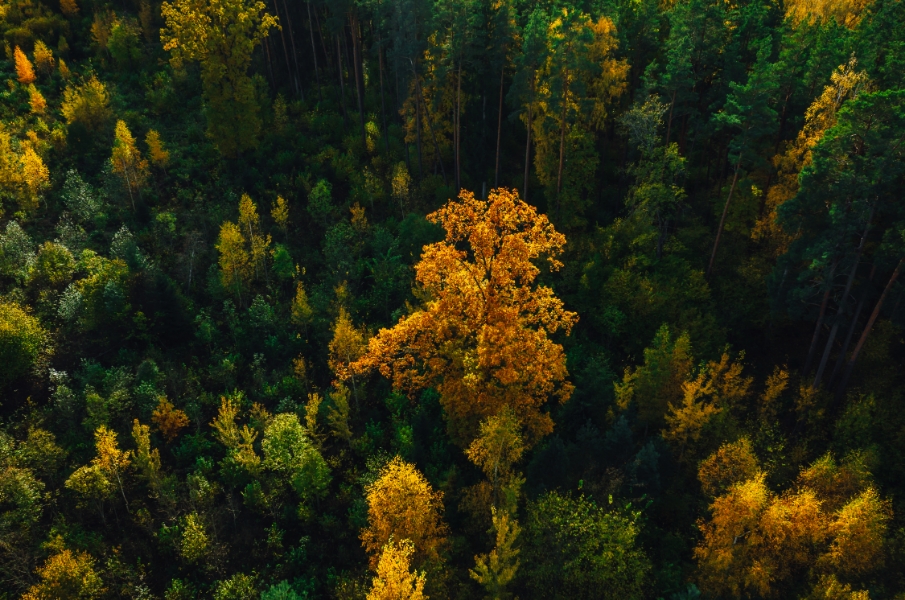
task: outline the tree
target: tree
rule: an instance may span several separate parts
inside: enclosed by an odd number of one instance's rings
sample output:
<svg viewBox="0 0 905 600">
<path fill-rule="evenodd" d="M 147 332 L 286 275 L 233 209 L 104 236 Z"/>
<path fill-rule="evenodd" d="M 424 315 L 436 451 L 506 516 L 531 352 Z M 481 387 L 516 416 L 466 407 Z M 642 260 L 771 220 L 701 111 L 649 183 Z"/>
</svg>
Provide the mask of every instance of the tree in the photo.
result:
<svg viewBox="0 0 905 600">
<path fill-rule="evenodd" d="M 863 464 L 856 455 L 840 465 L 827 454 L 801 472 L 794 486 L 781 495 L 773 494 L 766 485 L 766 473 L 758 469 L 750 477 L 733 484 L 711 504 L 711 518 L 698 524 L 704 537 L 695 551 L 701 588 L 711 595 L 739 597 L 743 595 L 774 596 L 790 583 L 807 582 L 808 577 L 862 574 L 876 567 L 882 556 L 883 538 L 890 515 L 888 504 L 879 497 Z"/>
<path fill-rule="evenodd" d="M 158 400 L 158 405 L 155 409 L 152 415 L 152 421 L 157 427 L 168 443 L 170 443 L 179 435 L 180 431 L 189 425 L 189 421 L 188 417 L 184 411 L 175 408 L 172 403 L 167 400 L 166 396 L 160 396 Z"/>
<path fill-rule="evenodd" d="M 510 406 L 526 429 L 528 446 L 553 430 L 551 416 L 539 410 L 550 397 L 566 402 L 571 393 L 562 347 L 548 337 L 561 330 L 568 334 L 577 317 L 566 309 L 550 288 L 536 282 L 540 270 L 532 261 L 543 258 L 552 271 L 562 266 L 557 259 L 566 241 L 545 218 L 507 189 L 492 190 L 487 201 L 478 200 L 468 191 L 427 218 L 446 228 L 446 240 L 426 246 L 415 270 L 425 301 L 423 307 L 402 318 L 392 329 L 383 329 L 369 341 L 368 352 L 351 367 L 361 373 L 377 368 L 399 388 L 411 393 L 433 385 L 439 390 L 452 435 L 464 446 L 474 438 L 480 420 Z"/>
<path fill-rule="evenodd" d="M 734 164 L 733 177 L 717 230 L 713 248 L 707 270 L 707 277 L 711 274 L 731 201 L 738 181 L 738 177 L 743 161 L 756 164 L 757 152 L 757 144 L 762 138 L 775 130 L 777 113 L 771 106 L 772 97 L 777 87 L 774 67 L 769 61 L 772 48 L 771 40 L 766 38 L 759 42 L 757 58 L 744 84 L 730 83 L 730 92 L 727 96 L 724 107 L 714 117 L 714 122 L 718 127 L 734 132 L 729 143 L 730 159 Z"/>
<path fill-rule="evenodd" d="M 353 393 L 357 396 L 357 391 L 354 372 L 349 366 L 360 359 L 366 350 L 365 336 L 361 331 L 355 328 L 348 313 L 344 307 L 340 307 L 339 314 L 333 328 L 333 337 L 329 344 L 329 354 L 328 365 L 340 382 L 352 381 Z"/>
<path fill-rule="evenodd" d="M 378 478 L 365 489 L 368 512 L 368 526 L 360 533 L 364 548 L 371 556 L 371 567 L 375 568 L 386 545 L 393 540 L 409 540 L 413 546 L 413 563 L 420 566 L 428 562 L 436 563 L 440 561 L 440 551 L 446 543 L 447 528 L 442 519 L 442 493 L 434 491 L 424 477 L 414 466 L 396 457 L 382 469 Z"/>
<path fill-rule="evenodd" d="M 520 533 L 518 523 L 505 512 L 492 509 L 492 531 L 495 535 L 495 548 L 488 554 L 475 556 L 476 568 L 469 571 L 470 577 L 483 586 L 487 592 L 489 600 L 508 600 L 512 595 L 505 590 L 517 573 L 520 563 L 518 556 L 520 552 L 514 545 Z"/>
<path fill-rule="evenodd" d="M 111 497 L 118 487 L 128 510 L 128 501 L 125 495 L 123 479 L 126 470 L 131 463 L 131 451 L 123 451 L 118 448 L 117 434 L 101 424 L 94 433 L 96 454 L 89 465 L 85 465 L 76 470 L 65 483 L 67 487 L 86 497 L 92 498 L 100 502 Z"/>
<path fill-rule="evenodd" d="M 93 74 L 87 81 L 80 85 L 74 86 L 70 85 L 64 90 L 61 111 L 68 124 L 79 123 L 90 131 L 96 131 L 108 121 L 112 114 L 109 106 L 110 98 L 106 86 Z"/>
<path fill-rule="evenodd" d="M 518 462 L 525 450 L 519 423 L 512 409 L 507 406 L 497 414 L 489 417 L 481 422 L 478 435 L 466 451 L 467 457 L 483 471 L 488 479 L 493 493 L 494 506 L 501 511 L 515 512 L 515 498 L 506 498 L 515 491 L 510 489 L 514 475 L 512 468 L 514 463 Z"/>
<path fill-rule="evenodd" d="M 145 142 L 148 147 L 149 156 L 152 164 L 164 170 L 169 162 L 170 156 L 170 152 L 165 148 L 158 132 L 151 128 L 146 135 Z"/>
<path fill-rule="evenodd" d="M 658 330 L 651 347 L 644 350 L 644 365 L 634 369 L 626 368 L 622 383 L 615 383 L 617 404 L 625 410 L 633 403 L 638 407 L 638 419 L 648 427 L 659 428 L 663 423 L 670 405 L 678 406 L 682 404 L 685 394 L 682 386 L 690 376 L 693 364 L 690 339 L 687 333 L 682 333 L 673 341 L 668 326 L 664 325 Z"/>
<path fill-rule="evenodd" d="M 114 172 L 122 178 L 129 192 L 134 212 L 135 206 L 133 193 L 138 193 L 146 180 L 148 173 L 148 163 L 142 156 L 137 146 L 136 141 L 123 120 L 118 120 L 115 129 L 115 139 L 110 162 Z"/>
<path fill-rule="evenodd" d="M 265 428 L 261 445 L 264 456 L 263 467 L 288 481 L 299 496 L 305 500 L 323 495 L 330 480 L 330 470 L 322 456 L 312 444 L 297 416 L 291 413 L 281 413 L 274 416 Z"/>
<path fill-rule="evenodd" d="M 428 598 L 422 593 L 427 578 L 424 573 L 411 573 L 410 568 L 411 557 L 414 553 L 414 547 L 411 541 L 405 540 L 398 542 L 390 540 L 383 548 L 376 566 L 376 575 L 373 579 L 371 589 L 368 593 L 367 600 L 424 600 Z"/>
<path fill-rule="evenodd" d="M 83 600 L 91 600 L 102 597 L 105 591 L 102 580 L 94 569 L 95 559 L 87 553 L 82 551 L 76 552 L 64 548 L 50 556 L 37 571 L 39 582 L 34 585 L 22 596 L 23 600 L 57 600 L 63 598 L 69 598 Z"/>
<path fill-rule="evenodd" d="M 14 62 L 17 75 L 17 79 L 21 84 L 26 85 L 34 83 L 36 79 L 33 66 L 31 62 L 20 48 L 19 46 L 16 46 L 14 52 Z"/>
<path fill-rule="evenodd" d="M 48 340 L 48 334 L 38 319 L 24 310 L 18 304 L 0 301 L 0 361 L 3 365 L 0 375 L 0 389 L 24 375 L 31 369 L 46 348 Z"/>
<path fill-rule="evenodd" d="M 52 52 L 42 40 L 36 40 L 34 47 L 34 55 L 36 65 L 39 71 L 48 76 L 54 69 L 55 63 Z"/>
<path fill-rule="evenodd" d="M 171 64 L 179 70 L 187 61 L 200 61 L 202 70 L 201 76 L 205 99 L 207 103 L 208 134 L 224 155 L 231 156 L 256 146 L 261 123 L 254 85 L 247 73 L 255 48 L 266 38 L 271 28 L 278 27 L 277 19 L 266 12 L 266 4 L 260 0 L 176 0 L 162 3 L 161 12 L 167 26 L 160 32 L 164 49 L 171 53 Z"/>
<path fill-rule="evenodd" d="M 526 597 L 568 598 L 639 599 L 644 597 L 643 593 L 650 566 L 648 559 L 638 545 L 637 539 L 639 532 L 636 513 L 624 515 L 618 512 L 605 510 L 583 496 L 572 497 L 550 492 L 529 504 L 522 539 L 522 564 L 519 587 Z"/>
</svg>

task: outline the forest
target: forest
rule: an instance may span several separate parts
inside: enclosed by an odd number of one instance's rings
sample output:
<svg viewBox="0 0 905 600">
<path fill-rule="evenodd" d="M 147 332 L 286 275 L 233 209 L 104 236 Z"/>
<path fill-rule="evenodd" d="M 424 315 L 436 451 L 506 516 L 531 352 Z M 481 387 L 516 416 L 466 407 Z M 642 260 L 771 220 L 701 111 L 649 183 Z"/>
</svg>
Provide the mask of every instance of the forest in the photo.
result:
<svg viewBox="0 0 905 600">
<path fill-rule="evenodd" d="M 712 599 L 905 600 L 905 70 L 905 0 L 0 0 L 0 429 L 0 599 L 431 600 L 707 600 Z"/>
</svg>

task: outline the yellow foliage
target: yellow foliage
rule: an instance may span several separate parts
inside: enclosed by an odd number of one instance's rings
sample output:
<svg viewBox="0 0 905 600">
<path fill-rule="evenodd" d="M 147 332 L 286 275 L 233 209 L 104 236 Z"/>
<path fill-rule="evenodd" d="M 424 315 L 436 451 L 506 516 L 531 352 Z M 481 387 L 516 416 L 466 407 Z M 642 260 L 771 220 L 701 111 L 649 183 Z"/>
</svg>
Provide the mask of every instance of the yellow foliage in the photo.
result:
<svg viewBox="0 0 905 600">
<path fill-rule="evenodd" d="M 106 122 L 111 116 L 109 105 L 109 95 L 106 86 L 93 75 L 90 79 L 82 85 L 74 86 L 69 86 L 64 90 L 61 111 L 68 124 L 81 123 L 90 130 L 96 130 Z"/>
<path fill-rule="evenodd" d="M 122 480 L 124 472 L 131 463 L 131 452 L 119 450 L 116 433 L 101 424 L 95 432 L 95 441 L 96 455 L 89 465 L 83 466 L 76 470 L 64 484 L 68 487 L 85 496 L 101 500 L 109 498 L 118 485 L 125 499 Z"/>
<path fill-rule="evenodd" d="M 187 562 L 193 563 L 202 559 L 207 553 L 210 543 L 203 522 L 197 512 L 192 512 L 183 519 L 182 526 L 182 533 L 180 545 L 180 553 Z"/>
<path fill-rule="evenodd" d="M 723 444 L 718 450 L 700 463 L 698 471 L 698 478 L 701 483 L 703 491 L 710 496 L 718 496 L 727 491 L 731 486 L 754 478 L 760 470 L 749 440 L 745 437 L 735 442 Z"/>
<path fill-rule="evenodd" d="M 225 222 L 221 227 L 216 247 L 219 253 L 218 263 L 220 268 L 222 284 L 227 288 L 233 288 L 241 298 L 241 289 L 251 282 L 254 272 L 250 255 L 245 249 L 246 241 L 241 231 L 237 225 L 231 222 Z"/>
<path fill-rule="evenodd" d="M 235 421 L 239 411 L 239 406 L 233 399 L 222 397 L 217 417 L 209 424 L 215 429 L 217 440 L 227 448 L 229 458 L 252 474 L 259 469 L 261 460 L 255 451 L 253 445 L 259 433 L 246 424 L 240 430 Z"/>
<path fill-rule="evenodd" d="M 373 580 L 372 587 L 367 596 L 367 600 L 425 600 L 429 597 L 422 594 L 425 583 L 425 573 L 414 573 L 410 572 L 410 563 L 414 548 L 412 542 L 408 540 L 404 540 L 398 543 L 391 540 L 383 548 L 376 567 L 376 575 Z"/>
<path fill-rule="evenodd" d="M 23 153 L 20 157 L 21 171 L 23 180 L 28 197 L 32 206 L 35 204 L 40 193 L 50 185 L 49 171 L 42 159 L 35 151 L 31 145 L 25 145 Z"/>
<path fill-rule="evenodd" d="M 813 23 L 834 20 L 840 25 L 853 29 L 858 23 L 865 9 L 871 4 L 873 0 L 793 0 L 785 4 L 786 14 L 797 24 L 803 22 Z"/>
<path fill-rule="evenodd" d="M 67 65 L 64 60 L 60 57 L 58 69 L 61 76 L 64 80 L 69 80 L 71 73 Z"/>
<path fill-rule="evenodd" d="M 698 524 L 704 537 L 695 551 L 701 590 L 715 597 L 775 596 L 784 584 L 809 571 L 819 577 L 812 598 L 840 599 L 864 599 L 863 594 L 837 584 L 836 575 L 864 575 L 882 563 L 883 542 L 891 513 L 888 502 L 881 499 L 858 464 L 838 465 L 827 455 L 802 471 L 794 487 L 780 495 L 772 494 L 765 485 L 765 473 L 758 471 L 747 480 L 733 484 L 711 504 L 711 518 Z"/>
<path fill-rule="evenodd" d="M 341 383 L 337 383 L 334 388 L 328 395 L 332 405 L 330 406 L 327 416 L 327 421 L 335 435 L 349 443 L 353 435 L 349 426 L 350 407 L 348 397 L 348 389 Z"/>
<path fill-rule="evenodd" d="M 36 40 L 34 47 L 34 53 L 35 63 L 39 71 L 47 75 L 52 73 L 55 65 L 55 61 L 51 50 L 40 40 Z"/>
<path fill-rule="evenodd" d="M 146 134 L 145 141 L 148 147 L 150 160 L 154 165 L 161 168 L 165 168 L 169 162 L 170 154 L 165 148 L 159 134 L 156 130 L 152 129 Z"/>
<path fill-rule="evenodd" d="M 152 420 L 157 426 L 161 433 L 168 442 L 172 442 L 179 434 L 179 432 L 189 424 L 189 420 L 185 412 L 176 408 L 169 402 L 165 396 L 160 396 L 158 405 L 152 415 Z"/>
<path fill-rule="evenodd" d="M 16 46 L 14 52 L 14 58 L 15 68 L 17 75 L 17 80 L 24 85 L 33 84 L 36 78 L 32 64 L 19 46 Z"/>
<path fill-rule="evenodd" d="M 30 111 L 35 114 L 42 114 L 46 108 L 47 104 L 45 98 L 37 88 L 32 84 L 28 87 L 29 97 Z"/>
<path fill-rule="evenodd" d="M 142 425 L 137 419 L 133 419 L 132 437 L 136 444 L 136 450 L 134 455 L 135 463 L 138 468 L 144 477 L 148 482 L 152 489 L 156 489 L 159 484 L 159 475 L 161 467 L 160 457 L 158 449 L 152 449 L 150 442 L 150 428 L 146 425 Z"/>
<path fill-rule="evenodd" d="M 835 125 L 837 112 L 844 102 L 869 86 L 869 81 L 865 72 L 856 70 L 857 62 L 853 56 L 847 64 L 840 65 L 831 76 L 831 82 L 806 111 L 804 124 L 796 139 L 788 145 L 787 149 L 772 159 L 777 170 L 776 181 L 767 191 L 764 215 L 757 222 L 752 231 L 752 238 L 771 242 L 775 256 L 783 255 L 794 238 L 794 234 L 783 230 L 777 220 L 779 207 L 798 193 L 798 176 L 802 169 L 811 163 L 811 152 L 829 128 Z M 802 5 L 791 4 L 792 8 Z"/>
<path fill-rule="evenodd" d="M 68 549 L 63 549 L 49 557 L 37 571 L 39 582 L 34 585 L 22 596 L 22 600 L 51 600 L 70 599 L 91 600 L 102 597 L 105 592 L 101 578 L 94 569 L 95 559 L 85 552 L 73 552 Z"/>
<path fill-rule="evenodd" d="M 301 281 L 297 281 L 296 292 L 292 302 L 290 320 L 296 325 L 304 327 L 311 321 L 313 314 L 313 310 L 309 303 L 307 294 Z"/>
<path fill-rule="evenodd" d="M 483 471 L 491 484 L 494 504 L 498 507 L 503 507 L 502 488 L 513 476 L 512 466 L 521 459 L 525 449 L 518 420 L 511 408 L 505 407 L 499 414 L 489 417 L 481 422 L 478 435 L 466 451 L 466 456 Z"/>
<path fill-rule="evenodd" d="M 442 520 L 442 493 L 434 491 L 424 477 L 414 466 L 396 457 L 385 466 L 376 481 L 365 487 L 369 526 L 362 531 L 361 536 L 364 548 L 371 556 L 371 568 L 377 567 L 382 549 L 392 540 L 410 540 L 414 548 L 414 563 L 420 565 L 427 561 L 439 561 L 439 549 L 445 544 L 447 529 Z"/>
<path fill-rule="evenodd" d="M 287 229 L 289 221 L 289 209 L 287 201 L 282 196 L 278 196 L 273 205 L 271 211 L 271 216 L 278 227 L 285 233 Z"/>
<path fill-rule="evenodd" d="M 552 397 L 564 403 L 572 393 L 562 347 L 548 337 L 561 329 L 568 334 L 578 317 L 565 309 L 551 288 L 535 282 L 540 272 L 534 261 L 545 259 L 550 270 L 557 270 L 562 264 L 555 258 L 561 253 L 566 240 L 543 216 L 508 189 L 492 190 L 487 201 L 477 200 L 471 192 L 463 191 L 458 198 L 427 217 L 446 229 L 446 240 L 426 246 L 415 269 L 424 304 L 389 329 L 383 329 L 369 341 L 367 354 L 351 366 L 357 373 L 376 369 L 392 380 L 394 387 L 413 393 L 429 386 L 437 386 L 453 437 L 464 446 L 473 439 L 481 419 L 499 412 L 504 406 L 511 406 L 526 430 L 529 446 L 553 430 L 549 414 L 539 409 Z"/>
<path fill-rule="evenodd" d="M 505 593 L 505 588 L 514 578 L 520 564 L 518 557 L 520 550 L 513 547 L 520 532 L 518 524 L 507 512 L 492 509 L 492 530 L 495 534 L 495 547 L 490 553 L 485 555 L 475 556 L 476 566 L 474 570 L 469 570 L 469 576 L 483 586 L 488 593 L 487 598 L 491 600 L 501 600 L 511 596 Z"/>
<path fill-rule="evenodd" d="M 253 267 L 259 276 L 266 269 L 265 262 L 268 249 L 271 243 L 271 235 L 263 236 L 260 231 L 260 219 L 257 211 L 257 207 L 248 194 L 242 194 L 239 205 L 239 227 L 249 243 L 249 256 Z"/>
<path fill-rule="evenodd" d="M 366 350 L 365 336 L 361 331 L 355 328 L 347 311 L 342 306 L 333 328 L 333 337 L 329 345 L 329 352 L 328 365 L 340 381 L 346 381 L 352 378 L 354 383 L 354 373 L 350 367 L 351 364 L 360 359 Z"/>
<path fill-rule="evenodd" d="M 115 140 L 110 161 L 114 172 L 121 176 L 130 192 L 139 190 L 148 176 L 148 162 L 142 157 L 135 140 L 127 126 L 123 120 L 118 120 L 115 129 Z"/>
</svg>

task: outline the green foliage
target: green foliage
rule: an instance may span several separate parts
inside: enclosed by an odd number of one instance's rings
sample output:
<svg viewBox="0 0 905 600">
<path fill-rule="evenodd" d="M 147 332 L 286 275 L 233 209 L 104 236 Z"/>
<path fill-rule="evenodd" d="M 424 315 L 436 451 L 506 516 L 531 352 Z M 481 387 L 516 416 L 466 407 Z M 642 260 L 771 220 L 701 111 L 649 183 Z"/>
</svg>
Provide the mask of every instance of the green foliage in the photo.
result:
<svg viewBox="0 0 905 600">
<path fill-rule="evenodd" d="M 638 514 L 603 508 L 582 496 L 572 497 L 551 491 L 529 505 L 523 531 L 521 581 L 520 585 L 527 595 L 557 598 L 643 598 L 651 563 L 638 544 Z"/>
</svg>

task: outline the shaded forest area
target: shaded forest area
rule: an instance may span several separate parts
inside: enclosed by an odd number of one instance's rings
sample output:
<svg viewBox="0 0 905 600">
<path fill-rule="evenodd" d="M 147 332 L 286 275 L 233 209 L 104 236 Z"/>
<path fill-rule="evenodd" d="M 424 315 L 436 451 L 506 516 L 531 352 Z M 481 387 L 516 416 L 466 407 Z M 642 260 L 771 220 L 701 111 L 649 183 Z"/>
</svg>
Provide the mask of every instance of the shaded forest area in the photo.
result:
<svg viewBox="0 0 905 600">
<path fill-rule="evenodd" d="M 157 598 L 398 600 L 492 598 L 903 600 L 905 596 L 905 312 L 905 3 L 900 0 L 542 0 L 0 0 L 0 446 L 0 598 L 41 599 Z"/>
</svg>

